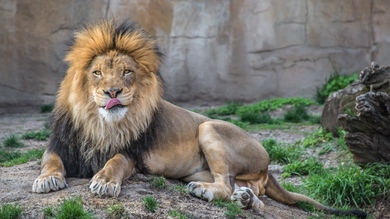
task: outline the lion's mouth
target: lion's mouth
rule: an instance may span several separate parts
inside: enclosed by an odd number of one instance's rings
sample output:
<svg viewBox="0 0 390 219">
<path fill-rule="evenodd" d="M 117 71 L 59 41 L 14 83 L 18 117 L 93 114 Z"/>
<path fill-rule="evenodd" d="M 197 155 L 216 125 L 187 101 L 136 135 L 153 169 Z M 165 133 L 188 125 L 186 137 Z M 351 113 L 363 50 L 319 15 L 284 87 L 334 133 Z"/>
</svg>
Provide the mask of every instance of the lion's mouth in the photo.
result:
<svg viewBox="0 0 390 219">
<path fill-rule="evenodd" d="M 106 105 L 105 107 L 104 105 L 104 109 L 109 110 L 115 109 L 116 108 L 120 108 L 124 107 L 124 106 L 119 99 L 115 98 L 112 98 Z"/>
</svg>

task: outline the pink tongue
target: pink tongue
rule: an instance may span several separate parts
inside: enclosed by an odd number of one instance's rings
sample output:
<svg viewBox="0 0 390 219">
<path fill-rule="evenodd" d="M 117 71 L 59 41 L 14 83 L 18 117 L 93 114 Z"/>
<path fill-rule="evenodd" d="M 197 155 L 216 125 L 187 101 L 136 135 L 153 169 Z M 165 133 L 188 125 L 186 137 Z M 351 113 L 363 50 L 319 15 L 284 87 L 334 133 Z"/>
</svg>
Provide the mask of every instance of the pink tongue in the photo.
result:
<svg viewBox="0 0 390 219">
<path fill-rule="evenodd" d="M 120 100 L 116 98 L 112 98 L 107 104 L 105 107 L 105 109 L 109 109 L 116 105 L 121 105 L 121 101 Z"/>
</svg>

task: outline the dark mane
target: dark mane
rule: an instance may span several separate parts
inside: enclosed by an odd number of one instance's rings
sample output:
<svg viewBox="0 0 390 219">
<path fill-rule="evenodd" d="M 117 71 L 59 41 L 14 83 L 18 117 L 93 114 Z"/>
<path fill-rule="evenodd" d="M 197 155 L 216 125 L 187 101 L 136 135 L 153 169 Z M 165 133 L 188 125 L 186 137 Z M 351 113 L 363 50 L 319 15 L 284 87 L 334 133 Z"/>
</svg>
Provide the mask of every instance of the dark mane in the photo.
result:
<svg viewBox="0 0 390 219">
<path fill-rule="evenodd" d="M 158 131 L 162 126 L 162 121 L 159 116 L 159 109 L 155 112 L 153 119 L 147 130 L 141 134 L 136 140 L 129 142 L 122 150 L 116 151 L 111 151 L 105 154 L 99 153 L 95 153 L 90 160 L 86 160 L 80 150 L 80 145 L 86 142 L 91 145 L 93 141 L 84 138 L 82 130 L 76 129 L 74 127 L 70 115 L 66 113 L 62 114 L 57 112 L 54 110 L 51 116 L 52 132 L 47 149 L 50 152 L 56 153 L 62 159 L 66 172 L 66 177 L 78 177 L 87 178 L 91 177 L 101 169 L 102 169 L 108 160 L 112 158 L 115 154 L 120 153 L 132 159 L 136 162 L 136 168 L 143 173 L 148 173 L 148 168 L 143 161 L 153 147 L 158 136 Z"/>
</svg>

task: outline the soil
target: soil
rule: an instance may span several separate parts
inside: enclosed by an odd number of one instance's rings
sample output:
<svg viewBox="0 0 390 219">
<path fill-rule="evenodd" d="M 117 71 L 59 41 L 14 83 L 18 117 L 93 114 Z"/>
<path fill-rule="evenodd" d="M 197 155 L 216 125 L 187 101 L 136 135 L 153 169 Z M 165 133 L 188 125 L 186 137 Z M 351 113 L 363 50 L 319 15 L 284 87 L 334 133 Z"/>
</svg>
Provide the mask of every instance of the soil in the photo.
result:
<svg viewBox="0 0 390 219">
<path fill-rule="evenodd" d="M 34 180 L 40 173 L 39 161 L 32 161 L 27 163 L 10 167 L 0 167 L 0 204 L 17 204 L 24 209 L 22 218 L 43 218 L 43 209 L 47 207 L 55 208 L 64 200 L 74 197 L 80 197 L 85 207 L 98 219 L 108 218 L 107 208 L 118 202 L 122 203 L 126 209 L 130 218 L 171 218 L 168 213 L 174 210 L 185 213 L 192 218 L 225 218 L 226 208 L 220 207 L 174 189 L 174 185 L 180 185 L 180 181 L 168 179 L 168 187 L 164 189 L 158 189 L 151 186 L 150 181 L 154 176 L 138 174 L 123 182 L 121 194 L 118 198 L 106 198 L 93 195 L 88 189 L 89 179 L 67 178 L 68 187 L 62 190 L 45 194 L 36 194 L 31 192 L 31 187 Z M 0 143 L 8 135 L 14 134 L 19 136 L 28 131 L 37 131 L 43 129 L 47 123 L 48 114 L 43 114 L 36 112 L 8 114 L 0 115 Z M 245 210 L 238 218 L 260 218 L 275 219 L 294 218 L 301 219 L 316 215 L 316 213 L 308 213 L 296 207 L 278 203 L 267 197 L 259 197 L 265 204 L 264 211 Z M 308 134 L 319 128 L 317 125 L 297 126 L 287 130 L 259 130 L 250 133 L 259 140 L 272 137 L 278 141 L 290 143 L 295 142 L 303 138 Z M 157 212 L 151 213 L 144 208 L 143 199 L 147 196 L 153 196 L 158 202 Z M 22 150 L 26 150 L 34 148 L 44 148 L 47 142 L 28 140 L 23 140 L 25 146 Z M 281 166 L 271 165 L 270 170 L 280 181 Z M 292 183 L 300 184 L 300 178 L 289 178 Z M 325 159 L 333 160 L 332 156 Z M 378 206 L 385 208 L 387 206 Z"/>
</svg>

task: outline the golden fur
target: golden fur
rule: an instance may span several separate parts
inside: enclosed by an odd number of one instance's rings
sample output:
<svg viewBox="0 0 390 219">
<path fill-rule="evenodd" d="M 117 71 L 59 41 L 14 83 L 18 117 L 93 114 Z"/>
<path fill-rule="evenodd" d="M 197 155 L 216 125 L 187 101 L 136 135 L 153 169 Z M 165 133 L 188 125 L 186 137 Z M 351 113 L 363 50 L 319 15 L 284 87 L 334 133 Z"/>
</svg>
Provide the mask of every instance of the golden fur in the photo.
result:
<svg viewBox="0 0 390 219">
<path fill-rule="evenodd" d="M 265 194 L 278 201 L 288 204 L 294 204 L 300 201 L 309 202 L 319 209 L 338 214 L 365 216 L 362 211 L 340 211 L 325 206 L 305 196 L 287 191 L 281 187 L 268 171 L 269 158 L 267 153 L 260 143 L 238 127 L 223 121 L 213 120 L 173 105 L 163 100 L 163 84 L 159 72 L 161 56 L 154 41 L 137 24 L 126 21 L 119 25 L 112 21 L 105 21 L 90 25 L 75 35 L 75 41 L 65 59 L 70 65 L 59 90 L 55 107 L 52 114 L 52 126 L 53 130 L 48 147 L 42 159 L 41 174 L 33 183 L 32 191 L 39 193 L 59 190 L 67 186 L 64 176 L 92 177 L 90 188 L 91 192 L 100 196 L 119 196 L 122 181 L 129 178 L 134 169 L 143 172 L 178 179 L 188 182 L 188 189 L 192 195 L 210 201 L 217 199 L 232 200 L 238 203 L 244 208 L 262 208 L 263 204 L 257 197 Z"/>
</svg>

